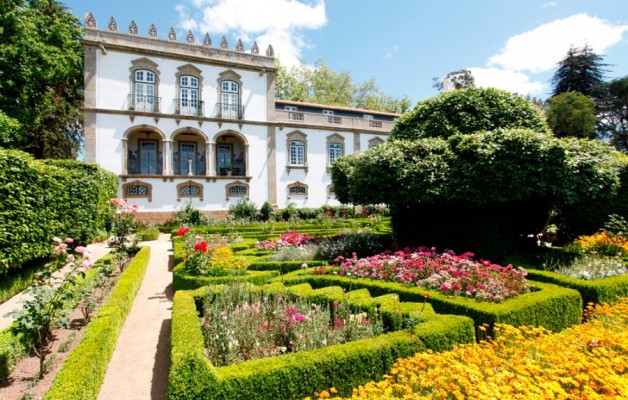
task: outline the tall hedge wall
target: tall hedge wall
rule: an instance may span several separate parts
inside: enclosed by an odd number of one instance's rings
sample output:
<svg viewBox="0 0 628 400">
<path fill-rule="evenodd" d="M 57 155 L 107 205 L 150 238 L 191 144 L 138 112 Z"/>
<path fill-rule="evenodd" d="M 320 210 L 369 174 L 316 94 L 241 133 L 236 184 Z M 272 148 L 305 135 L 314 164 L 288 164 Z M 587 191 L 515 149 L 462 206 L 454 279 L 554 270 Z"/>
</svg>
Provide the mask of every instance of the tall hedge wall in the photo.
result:
<svg viewBox="0 0 628 400">
<path fill-rule="evenodd" d="M 49 255 L 52 236 L 65 236 L 75 238 L 78 242 L 85 243 L 91 241 L 99 230 L 104 230 L 107 211 L 107 201 L 117 193 L 117 177 L 97 166 L 77 161 L 39 161 L 22 152 L 0 148 L 0 243 L 0 276 L 18 268 L 26 262 Z"/>
</svg>

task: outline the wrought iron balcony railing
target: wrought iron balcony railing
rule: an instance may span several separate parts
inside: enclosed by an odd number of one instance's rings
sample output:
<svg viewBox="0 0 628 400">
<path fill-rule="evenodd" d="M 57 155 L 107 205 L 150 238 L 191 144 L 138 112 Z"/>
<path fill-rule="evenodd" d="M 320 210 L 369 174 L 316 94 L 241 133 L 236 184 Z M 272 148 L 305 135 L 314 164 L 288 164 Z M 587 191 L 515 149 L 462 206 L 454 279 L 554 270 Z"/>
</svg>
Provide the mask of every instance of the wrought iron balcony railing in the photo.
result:
<svg viewBox="0 0 628 400">
<path fill-rule="evenodd" d="M 132 175 L 162 175 L 163 169 L 161 158 L 157 160 L 148 161 L 132 159 L 127 159 L 127 174 Z"/>
<path fill-rule="evenodd" d="M 128 110 L 140 111 L 149 112 L 160 112 L 161 97 L 150 96 L 135 94 L 129 94 L 127 100 Z"/>
<path fill-rule="evenodd" d="M 202 101 L 186 99 L 175 99 L 173 102 L 173 114 L 196 116 L 203 116 L 204 102 Z"/>
<path fill-rule="evenodd" d="M 244 106 L 237 105 L 224 103 L 216 103 L 214 110 L 213 116 L 216 118 L 231 119 L 244 119 Z"/>
</svg>

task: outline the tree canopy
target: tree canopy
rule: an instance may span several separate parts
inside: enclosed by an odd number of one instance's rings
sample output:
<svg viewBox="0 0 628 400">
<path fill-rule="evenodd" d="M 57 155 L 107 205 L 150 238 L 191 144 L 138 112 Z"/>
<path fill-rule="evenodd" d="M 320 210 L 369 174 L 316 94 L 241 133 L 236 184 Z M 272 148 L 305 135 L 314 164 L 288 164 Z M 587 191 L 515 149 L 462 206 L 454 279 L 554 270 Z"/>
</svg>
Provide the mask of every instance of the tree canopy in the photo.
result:
<svg viewBox="0 0 628 400">
<path fill-rule="evenodd" d="M 453 86 L 454 90 L 464 89 L 472 87 L 475 87 L 475 80 L 470 70 L 466 69 L 463 69 L 451 72 L 446 75 L 445 78 L 441 79 L 437 77 L 433 78 L 433 87 L 439 91 L 443 91 L 445 88 L 445 82 L 447 81 L 449 85 Z"/>
<path fill-rule="evenodd" d="M 286 68 L 277 59 L 277 73 L 275 85 L 275 95 L 277 99 L 324 104 L 335 105 L 381 111 L 403 113 L 410 108 L 411 101 L 406 95 L 403 99 L 398 99 L 386 94 L 377 86 L 374 77 L 362 83 L 355 83 L 348 71 L 336 72 L 332 71 L 320 58 L 313 67 L 303 64 Z"/>
<path fill-rule="evenodd" d="M 572 91 L 559 94 L 549 99 L 547 103 L 547 112 L 546 110 L 547 121 L 552 130 L 557 137 L 566 137 L 570 136 L 575 137 L 592 139 L 596 139 L 596 119 L 595 102 L 590 98 L 578 92 Z"/>
<path fill-rule="evenodd" d="M 605 72 L 604 68 L 607 64 L 602 63 L 603 57 L 594 53 L 591 48 L 586 45 L 583 48 L 571 47 L 564 58 L 558 63 L 558 67 L 551 80 L 553 89 L 552 96 L 571 91 L 576 91 L 588 96 L 592 93 L 594 87 L 604 82 L 604 76 Z"/>
<path fill-rule="evenodd" d="M 595 88 L 593 94 L 597 107 L 598 118 L 597 129 L 600 134 L 603 138 L 609 140 L 619 151 L 628 152 L 628 75 L 600 85 Z"/>
<path fill-rule="evenodd" d="M 19 124 L 12 123 L 8 131 L 0 124 L 0 138 L 2 145 L 24 150 L 39 158 L 75 158 L 82 140 L 82 128 L 80 110 L 83 100 L 83 52 L 79 42 L 82 32 L 78 19 L 68 12 L 65 6 L 54 0 L 6 0 L 0 3 L 0 112 Z"/>
<path fill-rule="evenodd" d="M 390 137 L 396 139 L 413 139 L 431 137 L 446 137 L 460 133 L 466 134 L 484 130 L 492 130 L 500 128 L 527 128 L 540 132 L 549 132 L 543 113 L 527 99 L 512 94 L 502 90 L 491 88 L 471 88 L 443 93 L 421 102 L 412 111 L 405 114 L 399 118 L 392 132 Z"/>
</svg>

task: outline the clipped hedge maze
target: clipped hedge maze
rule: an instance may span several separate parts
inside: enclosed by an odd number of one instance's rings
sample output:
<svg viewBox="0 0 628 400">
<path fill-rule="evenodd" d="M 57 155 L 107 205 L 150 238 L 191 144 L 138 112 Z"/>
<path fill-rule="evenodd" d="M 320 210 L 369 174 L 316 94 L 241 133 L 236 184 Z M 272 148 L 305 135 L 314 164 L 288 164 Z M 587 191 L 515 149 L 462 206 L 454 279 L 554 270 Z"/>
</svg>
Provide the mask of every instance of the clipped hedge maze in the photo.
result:
<svg viewBox="0 0 628 400">
<path fill-rule="evenodd" d="M 330 387 L 335 387 L 341 394 L 348 395 L 355 386 L 381 378 L 398 358 L 407 357 L 419 351 L 448 349 L 457 344 L 474 342 L 473 321 L 468 317 L 436 314 L 428 303 L 400 302 L 394 293 L 371 298 L 369 291 L 362 289 L 345 293 L 340 286 L 331 286 L 315 289 L 307 283 L 287 287 L 278 282 L 264 288 L 268 290 L 287 291 L 294 295 L 318 302 L 345 300 L 353 307 L 360 310 L 373 310 L 378 307 L 385 326 L 390 332 L 376 337 L 304 352 L 245 362 L 216 369 L 205 356 L 204 343 L 200 320 L 198 316 L 200 298 L 209 290 L 216 290 L 215 286 L 189 291 L 178 291 L 175 295 L 173 308 L 171 342 L 171 363 L 168 393 L 169 399 L 299 399 Z M 420 321 L 411 331 L 399 330 L 400 317 L 407 317 L 421 313 Z"/>
</svg>

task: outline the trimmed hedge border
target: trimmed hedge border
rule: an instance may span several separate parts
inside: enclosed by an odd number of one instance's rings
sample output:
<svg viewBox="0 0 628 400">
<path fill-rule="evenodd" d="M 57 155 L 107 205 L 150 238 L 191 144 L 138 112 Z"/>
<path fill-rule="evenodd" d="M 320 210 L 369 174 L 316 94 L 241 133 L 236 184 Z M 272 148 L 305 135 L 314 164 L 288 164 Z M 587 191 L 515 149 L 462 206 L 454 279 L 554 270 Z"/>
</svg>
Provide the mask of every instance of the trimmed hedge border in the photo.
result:
<svg viewBox="0 0 628 400">
<path fill-rule="evenodd" d="M 234 276 L 229 275 L 223 276 L 209 276 L 187 275 L 184 271 L 184 264 L 181 263 L 173 269 L 173 287 L 174 291 L 183 290 L 193 290 L 204 286 L 211 285 L 228 283 L 240 279 L 258 285 L 262 285 L 269 282 L 280 275 L 279 271 L 274 270 L 266 271 L 246 271 L 246 274 Z"/>
<path fill-rule="evenodd" d="M 537 281 L 549 283 L 577 290 L 580 294 L 583 300 L 583 304 L 594 303 L 601 304 L 615 301 L 619 297 L 624 297 L 628 296 L 628 274 L 595 280 L 586 280 L 570 277 L 553 272 L 526 268 L 529 278 Z"/>
<path fill-rule="evenodd" d="M 581 322 L 583 311 L 583 305 L 581 295 L 575 290 L 551 284 L 531 281 L 535 291 L 517 296 L 500 303 L 481 302 L 468 298 L 447 296 L 437 291 L 395 283 L 379 281 L 361 278 L 351 278 L 334 275 L 312 275 L 306 271 L 296 271 L 283 276 L 282 280 L 286 285 L 297 284 L 306 282 L 317 288 L 333 285 L 340 285 L 349 290 L 353 289 L 366 288 L 373 295 L 381 295 L 391 293 L 397 293 L 401 301 L 415 302 L 421 301 L 426 293 L 430 295 L 429 300 L 436 312 L 440 314 L 451 314 L 468 316 L 474 320 L 477 335 L 477 329 L 484 324 L 488 325 L 487 334 L 492 336 L 494 324 L 499 323 L 517 326 L 530 325 L 541 326 L 556 332 Z"/>
<path fill-rule="evenodd" d="M 106 302 L 88 326 L 79 345 L 72 352 L 68 357 L 54 380 L 51 388 L 47 393 L 44 398 L 49 400 L 96 399 L 106 372 L 107 367 L 117 341 L 121 329 L 130 310 L 138 290 L 142 283 L 150 256 L 150 248 L 146 247 L 140 250 L 121 276 Z"/>
<path fill-rule="evenodd" d="M 300 399 L 321 390 L 334 386 L 343 395 L 349 395 L 353 387 L 382 377 L 397 359 L 410 356 L 416 352 L 426 350 L 426 345 L 414 334 L 404 331 L 398 331 L 341 345 L 330 346 L 311 351 L 245 362 L 230 366 L 215 368 L 205 356 L 204 341 L 195 300 L 212 288 L 208 287 L 190 291 L 179 291 L 175 293 L 173 308 L 171 342 L 171 364 L 168 389 L 168 398 L 173 400 L 192 399 L 231 399 L 242 398 L 254 400 L 286 399 Z M 425 312 L 429 317 L 420 329 L 428 340 L 440 337 L 448 337 L 438 343 L 445 348 L 454 344 L 473 342 L 473 322 L 468 318 L 460 316 L 441 316 L 434 314 L 427 304 Z M 313 290 L 308 284 L 290 289 L 296 294 L 312 297 L 324 296 L 330 301 L 337 296 L 343 296 L 341 287 Z M 372 299 L 355 294 L 361 306 L 378 301 L 390 313 L 395 301 L 391 295 Z M 402 306 L 402 312 L 422 308 L 424 304 L 395 303 Z"/>
</svg>

